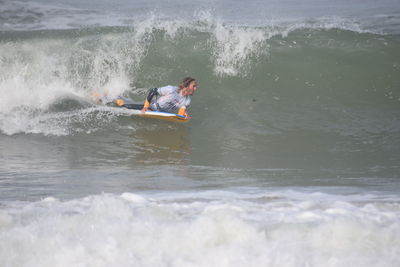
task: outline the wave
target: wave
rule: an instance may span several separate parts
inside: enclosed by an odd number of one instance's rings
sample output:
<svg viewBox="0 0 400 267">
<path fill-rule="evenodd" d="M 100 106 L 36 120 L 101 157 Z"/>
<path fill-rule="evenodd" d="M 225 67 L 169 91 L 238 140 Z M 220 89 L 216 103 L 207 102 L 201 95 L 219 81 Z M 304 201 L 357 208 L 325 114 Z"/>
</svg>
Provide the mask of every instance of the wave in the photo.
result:
<svg viewBox="0 0 400 267">
<path fill-rule="evenodd" d="M 356 121 L 365 121 L 364 128 L 372 132 L 381 129 L 388 131 L 398 131 L 389 122 L 397 113 L 394 108 L 400 100 L 398 73 L 400 66 L 398 61 L 399 41 L 395 37 L 368 33 L 345 24 L 314 22 L 263 27 L 230 25 L 212 17 L 209 12 L 199 12 L 196 20 L 190 23 L 184 20 L 163 20 L 154 14 L 130 27 L 104 27 L 70 30 L 56 30 L 29 32 L 3 32 L 0 44 L 0 91 L 3 96 L 0 100 L 0 113 L 2 117 L 1 131 L 6 134 L 38 132 L 51 133 L 45 130 L 31 130 L 19 125 L 14 121 L 33 121 L 54 120 L 49 114 L 59 114 L 65 111 L 56 104 L 65 101 L 64 106 L 72 105 L 67 99 L 77 99 L 82 103 L 77 106 L 80 113 L 88 106 L 96 107 L 92 93 L 106 93 L 112 98 L 123 94 L 142 101 L 148 88 L 177 83 L 185 75 L 196 76 L 203 88 L 193 108 L 198 114 L 214 111 L 223 121 L 233 113 L 241 120 L 253 113 L 250 125 L 265 124 L 265 114 L 273 114 L 280 119 L 276 129 L 281 129 L 300 124 L 307 128 L 325 125 L 324 121 L 340 120 L 340 125 L 347 125 L 341 132 L 355 132 L 357 127 L 349 127 Z M 299 109 L 318 123 L 288 114 Z M 217 101 L 222 109 L 216 112 L 213 106 Z M 346 114 L 345 124 L 337 117 Z M 368 124 L 372 119 L 380 128 Z M 337 128 L 334 123 L 329 123 L 330 130 Z M 239 112 L 236 107 L 247 107 Z"/>
<path fill-rule="evenodd" d="M 398 197 L 363 195 L 338 196 L 319 193 L 305 193 L 293 191 L 260 192 L 248 190 L 241 193 L 226 191 L 203 191 L 183 193 L 170 193 L 146 195 L 126 193 L 120 195 L 106 194 L 65 201 L 50 197 L 31 203 L 14 202 L 6 205 L 0 213 L 0 247 L 0 262 L 4 265 L 17 265 L 66 266 L 73 265 L 77 262 L 94 266 L 134 265 L 147 266 L 161 265 L 178 266 L 186 265 L 197 266 L 211 265 L 258 266 L 296 266 L 300 265 L 317 266 L 348 266 L 355 263 L 365 266 L 396 266 L 399 260 L 399 216 Z"/>
</svg>

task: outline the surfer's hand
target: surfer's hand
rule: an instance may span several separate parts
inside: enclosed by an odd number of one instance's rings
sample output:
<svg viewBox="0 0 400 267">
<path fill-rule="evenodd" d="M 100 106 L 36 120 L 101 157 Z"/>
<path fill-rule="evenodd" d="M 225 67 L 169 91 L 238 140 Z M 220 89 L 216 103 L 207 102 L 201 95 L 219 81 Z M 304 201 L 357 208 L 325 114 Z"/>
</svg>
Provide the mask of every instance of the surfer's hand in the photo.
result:
<svg viewBox="0 0 400 267">
<path fill-rule="evenodd" d="M 140 111 L 143 113 L 145 113 L 148 109 L 149 108 L 145 107 Z"/>
</svg>

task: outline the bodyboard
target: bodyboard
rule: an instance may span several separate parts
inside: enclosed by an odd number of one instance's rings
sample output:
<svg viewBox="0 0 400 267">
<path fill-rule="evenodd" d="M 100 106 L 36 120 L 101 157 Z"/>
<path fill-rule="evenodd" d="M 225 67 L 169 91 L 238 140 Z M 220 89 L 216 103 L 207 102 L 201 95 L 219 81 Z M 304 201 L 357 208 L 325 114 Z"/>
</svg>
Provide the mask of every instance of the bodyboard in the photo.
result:
<svg viewBox="0 0 400 267">
<path fill-rule="evenodd" d="M 132 115 L 149 118 L 164 120 L 169 121 L 184 123 L 182 122 L 188 122 L 190 119 L 190 117 L 185 117 L 185 116 L 172 113 L 163 112 L 155 111 L 149 111 L 143 112 L 140 110 L 134 109 L 130 109 Z"/>
<path fill-rule="evenodd" d="M 143 103 L 136 103 L 132 101 L 132 100 L 128 98 L 121 97 L 112 102 L 115 104 L 119 107 L 121 107 L 129 109 L 132 115 L 144 117 L 169 121 L 178 122 L 187 122 L 191 119 L 190 118 L 182 115 L 172 113 L 157 111 L 151 111 L 149 110 L 145 112 L 140 111 L 143 107 Z"/>
</svg>

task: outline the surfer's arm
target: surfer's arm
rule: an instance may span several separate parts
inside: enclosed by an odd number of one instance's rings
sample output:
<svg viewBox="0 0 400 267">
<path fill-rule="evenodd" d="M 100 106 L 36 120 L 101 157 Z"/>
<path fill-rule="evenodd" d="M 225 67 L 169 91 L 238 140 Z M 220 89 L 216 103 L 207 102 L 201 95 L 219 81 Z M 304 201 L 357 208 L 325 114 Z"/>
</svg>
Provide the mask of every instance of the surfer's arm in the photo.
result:
<svg viewBox="0 0 400 267">
<path fill-rule="evenodd" d="M 143 112 L 147 111 L 150 106 L 151 101 L 153 97 L 159 95 L 158 90 L 158 88 L 154 88 L 150 90 L 144 104 L 142 111 Z"/>
<path fill-rule="evenodd" d="M 179 107 L 178 114 L 179 115 L 187 117 L 185 118 L 190 118 L 190 117 L 186 110 L 186 107 L 181 107 L 180 109 Z"/>
</svg>

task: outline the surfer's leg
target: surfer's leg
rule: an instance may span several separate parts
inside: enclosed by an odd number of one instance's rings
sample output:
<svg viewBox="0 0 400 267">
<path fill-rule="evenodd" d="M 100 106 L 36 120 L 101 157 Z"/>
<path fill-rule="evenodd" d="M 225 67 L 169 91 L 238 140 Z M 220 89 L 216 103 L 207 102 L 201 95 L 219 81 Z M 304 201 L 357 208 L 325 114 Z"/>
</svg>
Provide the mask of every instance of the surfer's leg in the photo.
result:
<svg viewBox="0 0 400 267">
<path fill-rule="evenodd" d="M 139 110 L 143 109 L 144 104 L 136 103 L 132 103 L 128 104 L 124 104 L 123 107 L 125 107 L 129 109 L 134 109 Z"/>
</svg>

